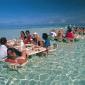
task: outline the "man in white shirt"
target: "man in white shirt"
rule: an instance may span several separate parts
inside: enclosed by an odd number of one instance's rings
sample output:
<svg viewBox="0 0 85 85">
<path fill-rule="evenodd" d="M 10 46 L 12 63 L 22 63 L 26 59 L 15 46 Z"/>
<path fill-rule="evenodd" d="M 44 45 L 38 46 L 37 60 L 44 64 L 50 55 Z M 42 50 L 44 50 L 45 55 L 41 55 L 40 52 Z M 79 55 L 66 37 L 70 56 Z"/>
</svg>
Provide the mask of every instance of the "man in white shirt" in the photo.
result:
<svg viewBox="0 0 85 85">
<path fill-rule="evenodd" d="M 7 47 L 6 46 L 7 42 L 6 37 L 5 39 L 4 37 L 0 39 L 0 60 L 1 62 L 3 58 L 7 56 Z"/>
</svg>

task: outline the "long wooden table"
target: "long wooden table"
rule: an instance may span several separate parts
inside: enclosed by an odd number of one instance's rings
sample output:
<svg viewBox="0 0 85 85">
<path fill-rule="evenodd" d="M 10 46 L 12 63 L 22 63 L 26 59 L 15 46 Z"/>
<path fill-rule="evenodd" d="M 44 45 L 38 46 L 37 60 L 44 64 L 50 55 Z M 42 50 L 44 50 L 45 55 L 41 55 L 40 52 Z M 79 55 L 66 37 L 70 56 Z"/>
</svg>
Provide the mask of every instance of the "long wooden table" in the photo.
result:
<svg viewBox="0 0 85 85">
<path fill-rule="evenodd" d="M 26 48 L 27 55 L 32 55 L 42 52 L 46 51 L 46 48 L 40 47 L 41 48 L 37 48 L 33 50 L 31 49 Z"/>
<path fill-rule="evenodd" d="M 22 50 L 26 50 L 27 55 L 30 56 L 28 55 L 33 55 L 38 53 L 46 51 L 46 48 L 42 47 L 37 47 L 33 48 L 32 46 L 28 47 L 30 46 L 27 47 Z M 20 48 L 20 46 L 14 46 L 14 48 L 19 49 L 17 50 L 21 51 Z M 28 45 L 30 45 L 29 43 Z"/>
<path fill-rule="evenodd" d="M 35 45 L 31 44 L 26 44 L 25 46 L 27 47 L 22 49 L 25 50 L 26 50 L 27 55 L 33 55 L 41 52 L 46 51 L 46 48 L 42 47 L 36 47 Z M 12 47 L 13 47 L 19 50 L 20 51 L 21 51 L 20 47 L 20 43 L 19 43 L 15 45 L 14 46 L 15 42 L 14 40 L 9 40 L 8 43 L 9 46 Z M 35 47 L 34 49 L 32 48 Z"/>
</svg>

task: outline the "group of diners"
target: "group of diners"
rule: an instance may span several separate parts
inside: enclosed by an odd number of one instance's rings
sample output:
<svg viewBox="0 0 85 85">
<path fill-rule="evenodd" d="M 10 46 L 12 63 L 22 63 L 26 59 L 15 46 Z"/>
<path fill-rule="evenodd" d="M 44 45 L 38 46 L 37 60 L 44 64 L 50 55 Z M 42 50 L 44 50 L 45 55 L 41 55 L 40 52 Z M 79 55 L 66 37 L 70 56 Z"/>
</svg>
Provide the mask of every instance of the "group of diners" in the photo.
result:
<svg viewBox="0 0 85 85">
<path fill-rule="evenodd" d="M 43 33 L 41 38 L 37 32 L 35 32 L 31 35 L 29 31 L 30 30 L 25 31 L 27 32 L 21 31 L 20 35 L 20 39 L 22 39 L 25 45 L 26 44 L 32 44 L 43 47 L 49 47 L 50 46 L 50 42 L 48 38 L 48 34 L 47 33 Z"/>
<path fill-rule="evenodd" d="M 85 27 L 74 27 L 73 30 L 74 33 L 77 34 L 81 35 L 85 35 Z"/>
<path fill-rule="evenodd" d="M 18 50 L 14 48 L 7 45 L 7 39 L 4 37 L 3 36 L 0 40 L 0 61 L 4 61 L 3 60 L 7 62 L 14 63 L 16 63 L 21 64 L 25 62 L 27 58 L 26 53 L 24 50 L 21 52 Z"/>
<path fill-rule="evenodd" d="M 14 45 L 9 44 L 12 42 L 6 41 L 8 40 L 4 37 L 0 38 L 0 61 L 3 61 L 3 58 L 5 62 L 15 63 L 22 64 L 27 61 L 27 60 L 29 56 L 29 51 L 27 55 L 27 51 L 26 48 L 27 44 L 32 44 L 33 45 L 33 49 L 31 50 L 35 50 L 37 48 L 41 48 L 42 47 L 46 49 L 45 51 L 47 52 L 49 47 L 50 47 L 50 40 L 48 38 L 48 34 L 47 33 L 43 33 L 42 35 L 42 39 L 38 34 L 38 33 L 35 32 L 35 34 L 34 32 L 32 36 L 29 31 L 26 31 L 24 34 L 24 31 L 21 31 L 20 34 L 20 40 L 22 40 L 24 44 L 25 48 L 21 51 L 15 48 L 15 45 L 17 45 L 17 43 L 12 44 Z M 18 45 L 20 46 L 21 42 L 20 41 Z"/>
<path fill-rule="evenodd" d="M 50 39 L 49 36 L 53 37 L 54 40 L 59 41 L 67 42 L 69 43 L 75 41 L 77 39 L 81 38 L 83 34 L 84 35 L 85 34 L 85 30 L 84 28 L 80 28 L 78 27 L 72 28 L 68 26 L 67 30 L 65 31 L 64 29 L 50 30 L 52 31 L 48 34 L 46 33 L 42 33 L 42 37 L 40 36 L 39 35 L 39 34 L 35 32 L 32 34 L 31 34 L 29 30 L 24 31 L 26 32 L 22 31 L 21 30 L 20 34 L 19 40 L 22 40 L 25 46 L 25 48 L 26 48 L 27 44 L 31 44 L 33 45 L 33 49 L 31 50 L 37 49 L 35 48 L 40 48 L 42 47 L 47 49 L 45 50 L 48 54 L 48 51 L 51 45 L 50 43 Z M 29 56 L 29 50 L 27 55 L 27 53 L 26 49 L 25 49 L 24 49 L 21 51 L 15 48 L 14 46 L 22 44 L 20 43 L 21 41 L 17 44 L 18 43 L 14 43 L 13 45 L 10 44 L 8 40 L 4 37 L 0 38 L 0 61 L 4 60 L 3 59 L 4 57 L 6 62 L 15 63 L 22 64 L 27 61 L 27 60 Z"/>
<path fill-rule="evenodd" d="M 78 40 L 82 38 L 83 40 L 85 33 L 85 28 L 83 27 L 72 27 L 68 26 L 67 29 L 68 30 L 64 30 L 63 28 L 55 30 L 51 30 L 50 32 L 50 36 L 54 38 L 54 40 L 59 41 L 68 42 L 72 42 Z"/>
</svg>

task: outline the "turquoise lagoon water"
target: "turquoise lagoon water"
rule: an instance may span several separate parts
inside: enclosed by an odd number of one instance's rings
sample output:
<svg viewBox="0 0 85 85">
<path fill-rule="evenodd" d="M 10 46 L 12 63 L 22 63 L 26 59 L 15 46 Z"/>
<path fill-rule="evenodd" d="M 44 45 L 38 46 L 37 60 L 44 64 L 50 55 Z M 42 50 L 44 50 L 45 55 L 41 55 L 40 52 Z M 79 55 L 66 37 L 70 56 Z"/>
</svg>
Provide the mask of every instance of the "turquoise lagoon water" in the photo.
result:
<svg viewBox="0 0 85 85">
<path fill-rule="evenodd" d="M 15 28 L 11 29 L 13 28 L 8 28 L 0 29 L 0 37 L 7 37 L 7 39 L 13 39 L 17 38 L 18 40 L 20 33 L 20 31 L 24 31 L 29 30 L 31 33 L 32 34 L 35 32 L 37 32 L 41 37 L 42 33 L 46 32 L 47 34 L 50 30 L 54 29 L 58 29 L 62 27 L 63 26 L 57 27 L 53 26 L 55 27 L 52 26 L 50 27 L 41 27 L 27 28 L 22 28 L 18 29 L 20 28 L 17 28 L 13 29 Z M 65 25 L 63 28 L 65 29 Z"/>
<path fill-rule="evenodd" d="M 50 54 L 46 57 L 43 56 L 41 57 L 34 55 L 29 59 L 27 60 L 29 61 L 27 65 L 22 68 L 20 68 L 17 70 L 12 70 L 8 68 L 7 67 L 5 63 L 1 62 L 0 63 L 0 85 L 85 85 L 85 40 L 80 40 L 80 41 L 70 44 L 59 42 L 55 42 L 59 45 L 58 46 L 55 52 L 49 53 Z M 40 31 L 42 32 L 46 30 L 44 29 L 43 31 L 39 30 L 37 31 L 36 29 L 35 31 L 39 32 Z M 14 32 L 18 30 L 12 30 Z M 15 33 L 18 35 L 18 32 Z M 10 34 L 10 31 L 9 32 Z"/>
<path fill-rule="evenodd" d="M 24 31 L 28 30 L 32 33 L 31 34 L 35 32 L 36 32 L 41 36 L 42 33 L 45 32 L 50 32 L 48 31 L 52 29 L 56 29 L 58 28 L 50 27 L 48 28 L 22 28 L 18 29 L 20 28 L 10 29 L 12 28 L 8 29 L 9 28 L 5 29 L 0 29 L 0 37 L 7 37 L 7 39 L 12 39 L 19 38 L 20 32 L 20 31 Z"/>
</svg>

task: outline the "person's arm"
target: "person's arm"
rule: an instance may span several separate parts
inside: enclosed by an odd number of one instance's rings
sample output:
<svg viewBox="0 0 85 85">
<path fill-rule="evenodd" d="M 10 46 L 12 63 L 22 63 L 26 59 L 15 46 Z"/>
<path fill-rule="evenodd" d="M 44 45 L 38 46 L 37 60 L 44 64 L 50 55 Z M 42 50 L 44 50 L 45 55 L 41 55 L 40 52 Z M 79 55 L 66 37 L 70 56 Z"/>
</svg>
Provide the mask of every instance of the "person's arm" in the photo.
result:
<svg viewBox="0 0 85 85">
<path fill-rule="evenodd" d="M 21 56 L 17 58 L 17 63 L 22 64 L 26 62 L 27 60 L 27 56 L 26 51 L 23 51 Z"/>
</svg>

